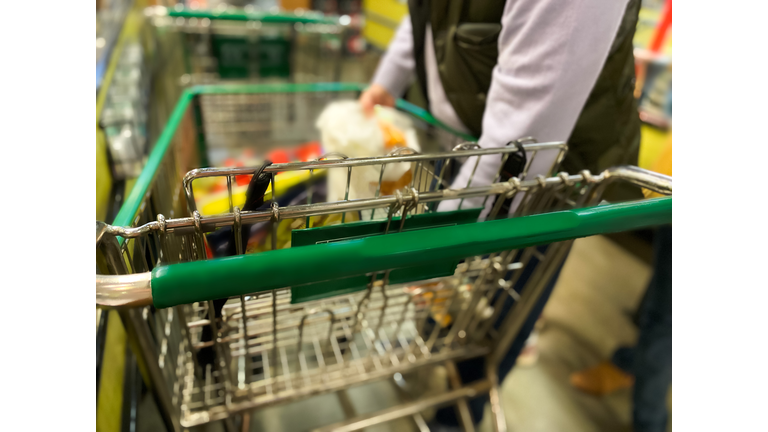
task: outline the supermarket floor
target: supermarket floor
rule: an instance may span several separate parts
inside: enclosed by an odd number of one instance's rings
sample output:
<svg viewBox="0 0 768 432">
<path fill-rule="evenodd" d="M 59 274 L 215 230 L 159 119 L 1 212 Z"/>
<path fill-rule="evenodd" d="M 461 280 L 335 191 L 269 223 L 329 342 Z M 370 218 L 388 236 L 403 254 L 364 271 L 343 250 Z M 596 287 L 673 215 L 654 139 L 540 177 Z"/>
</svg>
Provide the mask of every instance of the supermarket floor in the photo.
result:
<svg viewBox="0 0 768 432">
<path fill-rule="evenodd" d="M 631 390 L 626 390 L 601 398 L 581 394 L 567 383 L 571 373 L 606 359 L 619 344 L 632 344 L 638 335 L 631 318 L 650 278 L 650 266 L 605 237 L 600 236 L 576 240 L 557 286 L 544 312 L 545 324 L 539 337 L 540 359 L 533 367 L 515 368 L 502 385 L 502 400 L 510 431 L 534 432 L 631 431 Z M 345 415 L 335 394 L 313 398 L 288 406 L 265 409 L 252 414 L 251 431 L 300 431 L 343 420 Z M 390 406 L 396 398 L 394 387 L 387 382 L 353 388 L 347 393 L 358 415 Z M 147 405 L 139 414 L 139 431 L 157 430 L 160 425 L 152 407 Z M 367 431 L 416 431 L 415 424 L 409 419 L 382 425 Z M 479 431 L 491 431 L 487 412 Z M 214 432 L 223 429 L 217 424 L 203 429 Z"/>
</svg>

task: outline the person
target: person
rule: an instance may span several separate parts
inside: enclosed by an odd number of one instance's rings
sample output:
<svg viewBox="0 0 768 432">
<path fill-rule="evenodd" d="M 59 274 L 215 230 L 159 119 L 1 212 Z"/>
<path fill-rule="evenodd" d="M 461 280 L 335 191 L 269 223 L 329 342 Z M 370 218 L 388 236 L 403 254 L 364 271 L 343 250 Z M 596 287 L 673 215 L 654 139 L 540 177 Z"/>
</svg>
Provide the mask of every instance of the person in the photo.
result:
<svg viewBox="0 0 768 432">
<path fill-rule="evenodd" d="M 479 137 L 478 144 L 484 148 L 501 147 L 516 139 L 531 136 L 541 142 L 568 141 L 569 150 L 561 165 L 562 170 L 575 174 L 585 169 L 595 173 L 614 165 L 629 164 L 636 165 L 640 139 L 640 128 L 634 91 L 633 39 L 641 0 L 575 0 L 564 2 L 549 0 L 492 0 L 480 2 L 461 1 L 408 0 L 409 16 L 403 20 L 379 64 L 369 88 L 361 94 L 359 101 L 364 111 L 371 114 L 375 105 L 392 106 L 414 81 L 432 115 L 453 129 Z M 556 274 L 539 299 L 499 368 L 498 377 L 501 382 L 513 365 L 554 286 Z M 471 185 L 478 186 L 491 183 L 499 170 L 502 158 L 485 156 L 480 160 Z M 556 155 L 541 154 L 530 165 L 529 176 L 547 175 Z M 459 424 L 452 408 L 437 411 L 433 429 L 450 428 Z M 472 174 L 475 160 L 463 164 L 452 182 L 452 188 L 464 187 Z M 463 361 L 457 366 L 463 382 L 470 382 L 483 365 Z M 469 401 L 474 422 L 481 422 L 486 395 Z M 450 210 L 459 204 L 456 200 L 440 203 L 438 210 Z M 480 206 L 481 199 L 465 199 L 463 207 Z M 615 200 L 627 194 L 615 188 Z"/>
<path fill-rule="evenodd" d="M 672 226 L 658 227 L 654 240 L 654 271 L 638 314 L 639 337 L 635 347 L 622 346 L 615 351 L 610 361 L 603 362 L 591 368 L 571 374 L 570 381 L 575 387 L 587 393 L 600 396 L 634 385 L 633 392 L 633 427 L 635 432 L 662 432 L 666 430 L 667 422 L 666 396 L 672 379 Z M 670 139 L 652 170 L 670 175 L 672 171 L 672 152 Z"/>
</svg>

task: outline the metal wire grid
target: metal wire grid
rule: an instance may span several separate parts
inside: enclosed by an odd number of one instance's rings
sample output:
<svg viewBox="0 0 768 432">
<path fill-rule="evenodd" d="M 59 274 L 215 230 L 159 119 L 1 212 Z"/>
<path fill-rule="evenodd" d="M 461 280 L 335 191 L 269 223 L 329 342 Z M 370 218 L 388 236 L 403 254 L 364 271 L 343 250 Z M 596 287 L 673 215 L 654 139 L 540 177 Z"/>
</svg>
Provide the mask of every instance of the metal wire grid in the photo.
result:
<svg viewBox="0 0 768 432">
<path fill-rule="evenodd" d="M 315 120 L 329 103 L 336 100 L 353 99 L 358 95 L 353 91 L 337 91 L 333 92 L 300 92 L 245 94 L 204 94 L 199 96 L 200 122 L 210 164 L 221 167 L 227 158 L 240 157 L 244 149 L 255 150 L 262 159 L 269 150 L 287 145 L 319 140 L 319 132 L 315 126 Z M 411 119 L 423 153 L 434 155 L 427 160 L 421 160 L 411 165 L 413 175 L 410 187 L 415 187 L 418 192 L 443 189 L 449 186 L 451 169 L 466 161 L 467 156 L 458 157 L 458 153 L 448 154 L 450 150 L 468 151 L 481 149 L 477 144 L 463 142 L 460 137 L 442 129 L 434 127 L 415 117 Z M 530 153 L 525 171 L 519 178 L 525 179 L 528 169 L 541 152 L 558 152 L 557 157 L 552 157 L 553 163 L 545 170 L 550 173 L 555 172 L 567 149 L 563 142 L 555 145 L 545 145 Z M 366 170 L 375 171 L 374 175 L 382 174 L 386 164 L 382 162 L 355 167 L 344 174 L 349 182 L 349 176 L 359 175 Z M 417 153 L 408 149 L 398 149 L 391 155 L 405 155 Z M 327 155 L 320 159 L 347 159 L 345 154 Z M 536 142 L 529 138 L 523 138 L 517 144 L 531 144 Z M 381 176 L 374 197 L 382 193 Z M 467 163 L 478 165 L 479 158 L 471 158 Z M 220 176 L 228 176 L 229 170 L 221 170 Z M 251 174 L 245 169 L 237 172 L 242 175 Z M 205 176 L 214 176 L 213 172 L 208 170 Z M 343 167 L 328 171 L 344 171 Z M 491 152 L 487 157 L 494 157 L 495 152 Z M 190 215 L 195 209 L 190 205 Z M 306 168 L 311 174 L 314 168 Z M 471 186 L 471 177 L 466 187 Z M 506 159 L 507 153 L 500 156 Z"/>
<path fill-rule="evenodd" d="M 200 107 L 202 115 L 202 124 L 211 161 L 214 166 L 221 163 L 225 158 L 241 156 L 237 153 L 246 148 L 267 151 L 271 149 L 320 139 L 314 122 L 330 101 L 341 99 L 355 99 L 356 92 L 315 92 L 309 93 L 299 92 L 297 93 L 249 94 L 213 94 L 200 96 Z"/>
<path fill-rule="evenodd" d="M 503 165 L 510 154 L 525 148 L 529 154 L 527 162 L 519 178 L 524 179 L 539 153 L 547 152 L 554 156 L 549 167 L 549 172 L 555 172 L 567 149 L 564 143 L 537 143 L 530 139 L 516 141 L 511 147 L 484 150 L 474 143 L 464 143 L 454 147 L 454 151 L 431 154 L 420 154 L 408 148 L 400 148 L 383 157 L 351 159 L 340 153 L 327 154 L 314 161 L 299 163 L 278 164 L 267 167 L 264 171 L 272 174 L 272 189 L 278 197 L 282 191 L 276 188 L 279 173 L 291 171 L 307 171 L 309 179 L 305 196 L 307 206 L 313 205 L 314 175 L 325 174 L 329 177 L 334 175 L 346 185 L 344 193 L 339 196 L 337 201 L 322 209 L 317 206 L 296 208 L 297 213 L 273 203 L 270 217 L 257 219 L 253 212 L 245 216 L 253 222 L 272 220 L 274 229 L 280 220 L 288 220 L 300 217 L 306 217 L 302 224 L 293 226 L 293 230 L 310 226 L 310 220 L 313 216 L 337 213 L 342 214 L 342 223 L 349 211 L 359 211 L 362 220 L 388 217 L 388 207 L 402 199 L 401 192 L 394 190 L 392 181 L 385 188 L 384 175 L 388 168 L 406 166 L 411 178 L 404 177 L 408 184 L 400 184 L 398 188 L 406 187 L 418 202 L 421 198 L 424 203 L 414 202 L 412 207 L 397 206 L 394 215 L 399 216 L 404 211 L 414 214 L 436 211 L 438 201 L 452 198 L 442 195 L 451 185 L 451 178 L 462 162 L 470 164 L 474 169 L 466 184 L 466 188 L 472 186 L 473 178 L 481 157 L 499 157 Z M 191 171 L 183 179 L 189 213 L 199 218 L 193 185 L 194 180 L 207 177 L 222 177 L 227 178 L 229 207 L 230 214 L 237 212 L 233 198 L 232 186 L 236 176 L 252 174 L 254 168 L 205 168 Z M 383 201 L 375 208 L 365 208 L 373 203 L 356 203 L 357 199 L 378 198 L 384 196 L 392 197 L 388 203 Z M 364 183 L 365 178 L 379 180 L 366 190 L 351 190 L 350 185 Z M 490 194 L 486 194 L 481 206 L 485 207 Z M 464 197 L 455 196 L 460 200 L 458 207 L 462 208 Z M 499 181 L 501 175 L 501 167 L 494 180 Z M 492 210 L 492 217 L 500 210 L 498 206 Z M 520 195 L 517 205 L 522 204 Z M 343 184 L 336 181 L 337 188 Z"/>
<path fill-rule="evenodd" d="M 469 259 L 459 266 L 454 276 L 419 284 L 388 286 L 375 282 L 365 292 L 290 306 L 290 288 L 231 299 L 224 308 L 222 318 L 211 320 L 209 305 L 202 303 L 156 311 L 154 331 L 160 348 L 160 364 L 173 395 L 173 402 L 182 413 L 182 424 L 189 426 L 226 418 L 230 413 L 344 387 L 438 361 L 483 354 L 497 336 L 493 323 L 497 320 L 506 297 L 520 298 L 512 287 L 532 257 L 545 262 L 555 249 L 542 256 L 534 247 Z M 517 215 L 530 214 L 553 206 L 568 207 L 584 205 L 594 184 L 586 181 L 578 185 L 572 177 L 561 176 L 560 180 L 518 190 L 524 196 Z M 178 233 L 154 240 L 180 253 L 180 261 L 201 259 L 190 234 Z M 215 344 L 218 362 L 203 371 L 195 363 L 195 351 Z M 450 327 L 435 325 L 425 331 L 427 319 L 441 313 L 455 316 Z M 207 325 L 212 325 L 217 338 L 207 343 L 200 343 L 201 329 Z M 149 248 L 148 261 L 158 262 Z M 146 244 L 150 244 L 149 236 L 141 236 Z M 242 313 L 243 307 L 246 311 L 245 322 Z"/>
<path fill-rule="evenodd" d="M 241 148 L 247 146 L 262 146 L 269 141 L 294 143 L 319 139 L 319 133 L 315 125 L 316 120 L 328 103 L 339 100 L 353 100 L 358 96 L 358 92 L 350 91 L 336 91 L 332 92 L 301 92 L 245 94 L 204 94 L 199 96 L 206 143 L 209 148 Z M 413 122 L 424 152 L 447 151 L 461 142 L 459 138 L 443 130 L 431 127 L 422 121 L 414 118 Z"/>
</svg>

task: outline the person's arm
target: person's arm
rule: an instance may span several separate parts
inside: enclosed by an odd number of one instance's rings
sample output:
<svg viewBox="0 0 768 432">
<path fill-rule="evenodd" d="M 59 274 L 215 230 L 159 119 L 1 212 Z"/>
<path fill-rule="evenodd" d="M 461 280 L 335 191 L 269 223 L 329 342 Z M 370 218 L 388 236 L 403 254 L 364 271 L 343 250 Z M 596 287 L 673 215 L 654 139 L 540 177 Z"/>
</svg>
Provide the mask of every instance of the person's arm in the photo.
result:
<svg viewBox="0 0 768 432">
<path fill-rule="evenodd" d="M 387 51 L 380 61 L 373 79 L 371 87 L 364 92 L 360 99 L 361 104 L 366 112 L 370 112 L 375 104 L 394 106 L 394 98 L 403 94 L 414 78 L 415 62 L 413 52 L 413 36 L 410 16 L 405 16 L 402 21 L 388 47 Z"/>
<path fill-rule="evenodd" d="M 508 142 L 531 135 L 540 142 L 567 141 L 588 96 L 598 77 L 617 32 L 626 7 L 626 1 L 586 0 L 570 0 L 566 2 L 550 0 L 515 0 L 506 2 L 498 44 L 499 50 L 498 62 L 494 69 L 483 118 L 483 132 L 478 143 L 484 148 L 505 146 Z M 494 181 L 501 164 L 501 157 L 486 156 L 481 159 L 472 182 L 473 186 L 487 185 Z M 553 152 L 544 153 L 540 152 L 531 166 L 527 178 L 548 174 L 556 156 Z M 477 159 L 472 158 L 463 165 L 451 188 L 466 187 Z M 481 205 L 482 198 L 465 200 L 462 209 Z M 450 210 L 458 207 L 458 200 L 441 204 L 440 210 Z"/>
</svg>

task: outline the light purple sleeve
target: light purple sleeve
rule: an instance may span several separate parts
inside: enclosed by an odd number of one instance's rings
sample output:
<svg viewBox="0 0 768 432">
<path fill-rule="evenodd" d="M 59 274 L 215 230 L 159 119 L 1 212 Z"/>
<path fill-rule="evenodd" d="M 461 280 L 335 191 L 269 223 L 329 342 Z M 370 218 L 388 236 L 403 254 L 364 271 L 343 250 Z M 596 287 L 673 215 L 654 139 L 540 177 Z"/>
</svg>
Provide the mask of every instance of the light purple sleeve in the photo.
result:
<svg viewBox="0 0 768 432">
<path fill-rule="evenodd" d="M 381 85 L 387 89 L 393 96 L 397 97 L 403 94 L 404 92 L 413 81 L 415 74 L 415 64 L 413 50 L 413 37 L 411 21 L 409 16 L 403 17 L 403 19 L 388 47 L 387 51 L 380 61 L 373 79 L 372 83 Z"/>
<path fill-rule="evenodd" d="M 570 134 L 606 59 L 626 7 L 626 1 L 592 0 L 507 0 L 498 44 L 499 50 L 498 63 L 494 68 L 483 119 L 483 133 L 478 143 L 485 148 L 504 146 L 510 141 L 531 135 L 540 142 L 566 141 Z M 501 157 L 486 156 L 481 159 L 471 186 L 489 185 L 497 176 L 501 163 Z M 532 178 L 539 174 L 548 175 L 556 156 L 556 152 L 538 153 L 526 178 Z M 451 188 L 465 188 L 477 159 L 473 158 L 464 164 Z M 462 209 L 481 205 L 482 198 L 465 200 Z M 441 203 L 440 210 L 450 210 L 457 207 L 458 201 Z"/>
</svg>

